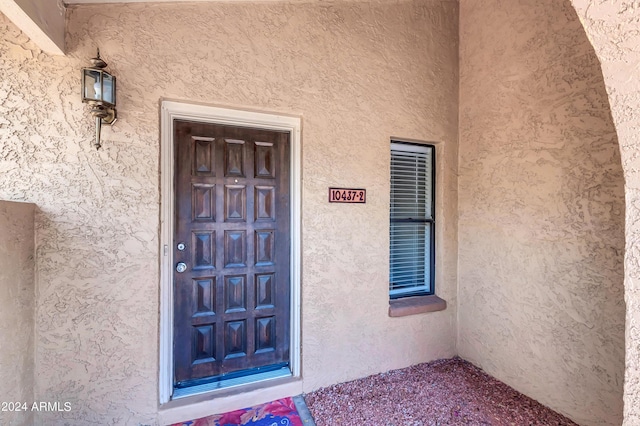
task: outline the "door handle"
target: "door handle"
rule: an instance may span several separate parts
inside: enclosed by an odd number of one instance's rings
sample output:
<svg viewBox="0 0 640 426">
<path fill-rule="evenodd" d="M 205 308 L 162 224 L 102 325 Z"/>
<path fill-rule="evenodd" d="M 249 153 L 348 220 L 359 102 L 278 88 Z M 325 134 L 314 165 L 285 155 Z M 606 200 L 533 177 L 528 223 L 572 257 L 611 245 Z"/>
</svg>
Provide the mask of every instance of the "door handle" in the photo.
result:
<svg viewBox="0 0 640 426">
<path fill-rule="evenodd" d="M 179 262 L 176 266 L 176 270 L 178 273 L 182 273 L 186 271 L 187 267 L 186 263 L 182 262 Z"/>
</svg>

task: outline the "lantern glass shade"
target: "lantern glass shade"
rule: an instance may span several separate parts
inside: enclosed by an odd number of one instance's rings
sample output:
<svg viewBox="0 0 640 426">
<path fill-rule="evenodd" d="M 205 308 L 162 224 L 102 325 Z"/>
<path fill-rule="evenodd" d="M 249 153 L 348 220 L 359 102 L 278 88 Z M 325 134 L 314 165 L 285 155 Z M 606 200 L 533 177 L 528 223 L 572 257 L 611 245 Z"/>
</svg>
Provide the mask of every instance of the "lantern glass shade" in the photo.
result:
<svg viewBox="0 0 640 426">
<path fill-rule="evenodd" d="M 90 68 L 84 68 L 83 71 L 83 91 L 82 89 L 83 102 L 94 102 L 102 104 L 106 106 L 115 106 L 115 77 L 104 71 Z"/>
<path fill-rule="evenodd" d="M 107 73 L 103 73 L 102 78 L 103 76 L 102 93 L 104 102 L 111 105 L 115 105 L 115 78 Z"/>
</svg>

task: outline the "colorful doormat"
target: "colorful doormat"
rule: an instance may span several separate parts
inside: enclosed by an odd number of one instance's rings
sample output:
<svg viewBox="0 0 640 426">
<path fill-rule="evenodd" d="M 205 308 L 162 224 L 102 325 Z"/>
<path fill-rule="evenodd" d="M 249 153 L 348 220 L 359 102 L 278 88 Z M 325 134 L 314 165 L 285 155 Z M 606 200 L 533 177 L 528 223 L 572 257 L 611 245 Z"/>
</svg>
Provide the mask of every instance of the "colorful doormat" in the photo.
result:
<svg viewBox="0 0 640 426">
<path fill-rule="evenodd" d="M 287 397 L 264 404 L 221 414 L 206 417 L 174 424 L 173 426 L 281 426 L 304 426 L 293 401 L 291 397 Z"/>
</svg>

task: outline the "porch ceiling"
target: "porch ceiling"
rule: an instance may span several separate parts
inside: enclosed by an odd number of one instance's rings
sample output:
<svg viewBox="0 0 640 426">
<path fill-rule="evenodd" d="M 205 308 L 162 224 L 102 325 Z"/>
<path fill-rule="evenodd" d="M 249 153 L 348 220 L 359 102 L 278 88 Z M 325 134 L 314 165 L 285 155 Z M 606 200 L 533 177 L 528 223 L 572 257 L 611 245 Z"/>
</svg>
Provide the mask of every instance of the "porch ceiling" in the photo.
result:
<svg viewBox="0 0 640 426">
<path fill-rule="evenodd" d="M 222 1 L 220 0 L 63 0 L 64 5 L 81 4 L 98 4 L 131 3 L 153 3 L 174 2 L 172 3 L 181 2 L 211 2 Z M 237 1 L 251 1 L 249 0 L 234 0 Z M 264 1 L 278 1 L 276 0 L 261 0 Z"/>
</svg>

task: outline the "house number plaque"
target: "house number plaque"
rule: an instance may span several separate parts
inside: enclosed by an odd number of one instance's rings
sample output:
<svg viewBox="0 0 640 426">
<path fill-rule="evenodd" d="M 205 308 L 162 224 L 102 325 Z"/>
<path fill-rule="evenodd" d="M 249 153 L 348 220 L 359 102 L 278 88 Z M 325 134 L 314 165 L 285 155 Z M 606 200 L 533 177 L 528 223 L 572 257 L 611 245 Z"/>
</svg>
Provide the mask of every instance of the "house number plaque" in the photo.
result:
<svg viewBox="0 0 640 426">
<path fill-rule="evenodd" d="M 366 189 L 340 188 L 329 188 L 329 202 L 334 203 L 366 203 Z"/>
</svg>

